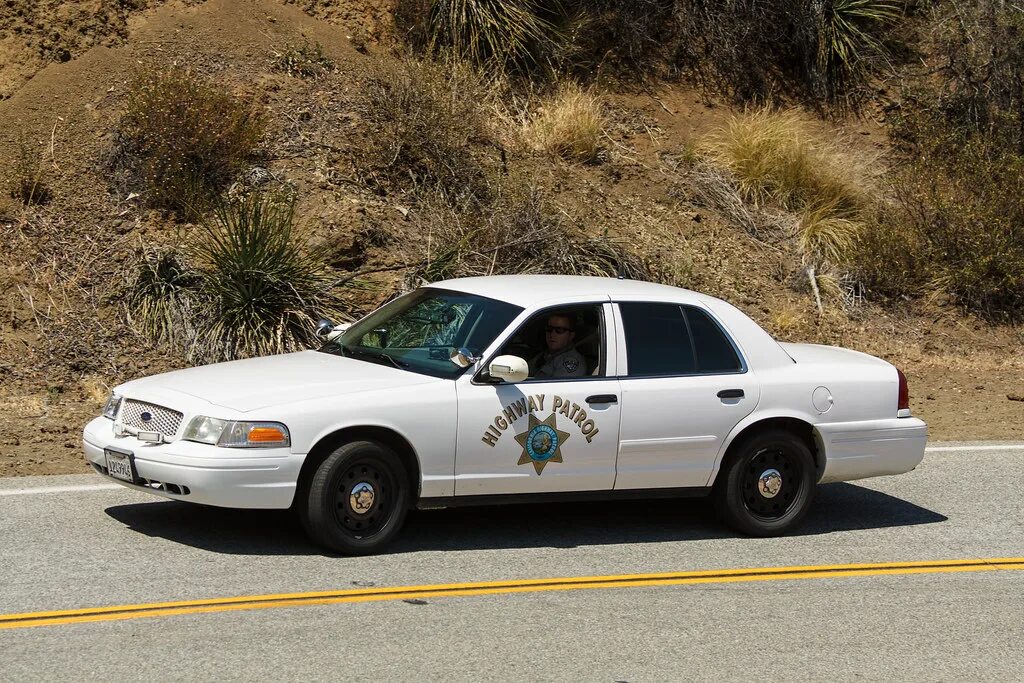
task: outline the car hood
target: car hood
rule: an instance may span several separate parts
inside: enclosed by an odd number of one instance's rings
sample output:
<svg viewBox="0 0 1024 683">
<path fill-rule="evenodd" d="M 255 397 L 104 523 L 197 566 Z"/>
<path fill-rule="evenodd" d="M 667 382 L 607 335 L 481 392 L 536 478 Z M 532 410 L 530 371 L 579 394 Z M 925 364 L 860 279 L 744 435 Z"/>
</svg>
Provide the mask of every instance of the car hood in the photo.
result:
<svg viewBox="0 0 1024 683">
<path fill-rule="evenodd" d="M 294 353 L 227 362 L 185 369 L 133 380 L 115 389 L 119 394 L 145 399 L 147 393 L 177 392 L 205 400 L 212 404 L 243 412 L 295 402 L 398 387 L 407 387 L 442 381 L 436 378 L 378 364 L 314 351 L 303 351 Z"/>
</svg>

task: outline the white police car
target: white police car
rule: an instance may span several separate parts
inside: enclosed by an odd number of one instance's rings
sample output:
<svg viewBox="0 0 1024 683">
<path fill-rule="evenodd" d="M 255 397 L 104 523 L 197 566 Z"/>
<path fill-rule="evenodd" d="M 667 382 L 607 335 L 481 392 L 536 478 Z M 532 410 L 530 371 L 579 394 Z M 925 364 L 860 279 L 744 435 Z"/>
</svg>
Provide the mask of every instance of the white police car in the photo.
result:
<svg viewBox="0 0 1024 683">
<path fill-rule="evenodd" d="M 910 416 L 906 379 L 893 365 L 869 355 L 833 347 L 778 343 L 743 313 L 719 299 L 668 286 L 621 279 L 525 275 L 459 279 L 428 285 L 388 303 L 328 341 L 321 349 L 198 367 L 135 380 L 117 387 L 101 415 L 84 428 L 85 456 L 96 471 L 134 489 L 177 500 L 240 508 L 296 508 L 311 538 L 336 551 L 356 554 L 377 552 L 399 532 L 408 508 L 575 498 L 711 495 L 724 520 L 743 533 L 765 536 L 786 532 L 807 513 L 816 483 L 909 472 L 923 459 L 927 425 Z M 569 347 L 573 371 L 540 377 L 536 369 Z M 548 337 L 569 337 L 559 349 Z"/>
</svg>

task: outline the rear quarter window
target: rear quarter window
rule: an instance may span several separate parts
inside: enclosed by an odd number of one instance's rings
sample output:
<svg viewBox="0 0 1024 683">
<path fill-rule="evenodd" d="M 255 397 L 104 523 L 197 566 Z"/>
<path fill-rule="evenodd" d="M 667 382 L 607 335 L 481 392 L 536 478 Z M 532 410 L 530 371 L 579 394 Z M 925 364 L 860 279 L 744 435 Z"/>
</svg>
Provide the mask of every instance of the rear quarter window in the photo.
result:
<svg viewBox="0 0 1024 683">
<path fill-rule="evenodd" d="M 704 310 L 686 305 L 684 308 L 692 336 L 696 359 L 697 371 L 702 374 L 712 374 L 738 372 L 742 370 L 742 364 L 732 344 L 718 324 Z"/>
</svg>

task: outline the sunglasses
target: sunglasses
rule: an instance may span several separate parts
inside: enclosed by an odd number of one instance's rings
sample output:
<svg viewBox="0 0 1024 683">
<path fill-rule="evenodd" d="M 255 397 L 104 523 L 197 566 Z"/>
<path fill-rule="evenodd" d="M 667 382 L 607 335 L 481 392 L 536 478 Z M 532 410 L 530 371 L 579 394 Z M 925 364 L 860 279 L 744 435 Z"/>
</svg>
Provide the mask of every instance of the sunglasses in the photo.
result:
<svg viewBox="0 0 1024 683">
<path fill-rule="evenodd" d="M 574 331 L 572 330 L 574 329 L 565 327 L 557 326 L 547 326 L 545 329 L 548 334 L 553 333 L 559 334 L 563 334 Z"/>
</svg>

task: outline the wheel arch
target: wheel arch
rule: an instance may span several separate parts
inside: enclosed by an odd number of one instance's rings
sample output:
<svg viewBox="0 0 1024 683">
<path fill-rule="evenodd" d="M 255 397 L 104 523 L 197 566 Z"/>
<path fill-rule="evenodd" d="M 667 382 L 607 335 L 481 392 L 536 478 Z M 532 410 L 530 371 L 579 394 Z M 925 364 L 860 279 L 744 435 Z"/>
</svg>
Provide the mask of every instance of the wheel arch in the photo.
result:
<svg viewBox="0 0 1024 683">
<path fill-rule="evenodd" d="M 815 481 L 820 480 L 825 470 L 827 458 L 823 442 L 819 433 L 813 423 L 799 416 L 780 414 L 781 415 L 760 416 L 736 426 L 723 445 L 715 464 L 707 486 L 712 486 L 726 461 L 743 441 L 755 435 L 771 429 L 781 429 L 795 434 L 800 437 L 809 448 L 815 463 Z"/>
<path fill-rule="evenodd" d="M 391 448 L 401 460 L 406 469 L 410 493 L 410 503 L 414 506 L 420 495 L 422 479 L 419 458 L 410 441 L 404 436 L 393 428 L 376 425 L 359 425 L 340 428 L 321 437 L 310 450 L 303 462 L 298 479 L 293 505 L 305 498 L 306 492 L 316 470 L 334 449 L 344 443 L 360 439 L 377 441 Z"/>
</svg>

